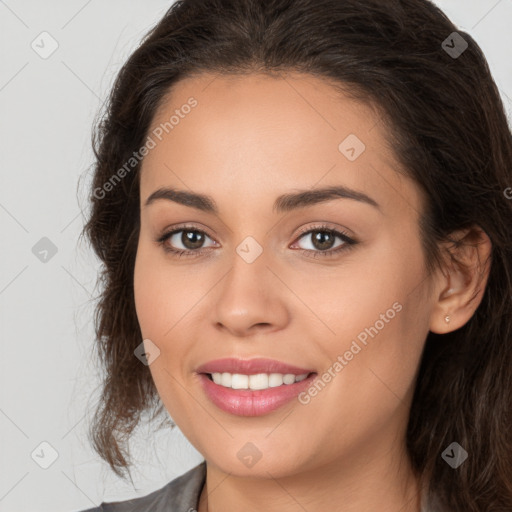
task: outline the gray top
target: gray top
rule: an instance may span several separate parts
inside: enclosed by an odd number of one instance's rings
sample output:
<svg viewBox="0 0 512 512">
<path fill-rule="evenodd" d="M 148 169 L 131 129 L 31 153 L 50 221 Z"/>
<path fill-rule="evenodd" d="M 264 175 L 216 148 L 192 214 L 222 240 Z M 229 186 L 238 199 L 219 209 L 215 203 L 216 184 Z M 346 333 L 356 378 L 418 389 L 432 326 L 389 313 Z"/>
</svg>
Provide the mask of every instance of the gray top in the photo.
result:
<svg viewBox="0 0 512 512">
<path fill-rule="evenodd" d="M 145 496 L 124 501 L 112 502 L 107 503 L 103 502 L 97 507 L 88 509 L 80 512 L 190 512 L 197 511 L 199 497 L 205 482 L 206 472 L 206 463 L 204 461 L 192 469 L 168 483 L 163 487 Z"/>
<path fill-rule="evenodd" d="M 81 511 L 79 512 L 196 512 L 198 505 L 200 495 L 206 479 L 206 463 L 204 461 L 192 469 L 168 483 L 163 487 L 145 496 L 123 501 L 105 503 L 104 501 L 97 507 Z M 423 500 L 422 505 L 421 512 L 439 512 L 440 510 L 434 503 L 428 504 Z"/>
</svg>

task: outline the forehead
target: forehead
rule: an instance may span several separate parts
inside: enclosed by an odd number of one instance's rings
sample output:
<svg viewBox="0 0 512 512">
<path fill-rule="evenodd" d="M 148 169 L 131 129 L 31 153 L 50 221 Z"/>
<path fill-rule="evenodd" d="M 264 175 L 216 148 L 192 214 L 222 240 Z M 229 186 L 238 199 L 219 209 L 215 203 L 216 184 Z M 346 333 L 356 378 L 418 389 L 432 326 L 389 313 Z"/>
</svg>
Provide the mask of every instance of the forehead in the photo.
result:
<svg viewBox="0 0 512 512">
<path fill-rule="evenodd" d="M 187 113 L 180 124 L 199 124 L 216 131 L 209 136 L 216 139 L 229 132 L 231 139 L 236 128 L 238 136 L 274 134 L 282 136 L 275 142 L 282 146 L 287 140 L 295 141 L 300 136 L 305 145 L 309 139 L 316 145 L 321 137 L 328 143 L 342 136 L 344 131 L 352 129 L 359 132 L 360 139 L 379 136 L 378 130 L 370 135 L 380 118 L 370 103 L 353 99 L 325 79 L 303 73 L 290 73 L 271 76 L 259 73 L 243 75 L 223 75 L 201 74 L 179 81 L 164 97 L 152 123 L 152 128 L 165 124 L 173 113 L 186 105 L 190 98 L 194 98 L 198 104 L 189 115 Z M 173 128 L 174 135 L 179 136 L 179 130 Z"/>
<path fill-rule="evenodd" d="M 157 186 L 174 185 L 208 193 L 221 192 L 253 195 L 258 189 L 275 197 L 281 188 L 284 193 L 290 189 L 341 184 L 381 197 L 381 203 L 397 203 L 397 194 L 410 203 L 415 201 L 416 186 L 395 172 L 398 165 L 387 140 L 385 128 L 376 109 L 370 104 L 355 100 L 321 78 L 296 72 L 277 76 L 257 74 L 243 75 L 224 75 L 202 74 L 179 81 L 165 97 L 152 122 L 148 134 L 157 133 L 161 140 L 153 135 L 156 145 L 144 159 L 141 181 L 141 195 L 148 196 Z"/>
</svg>

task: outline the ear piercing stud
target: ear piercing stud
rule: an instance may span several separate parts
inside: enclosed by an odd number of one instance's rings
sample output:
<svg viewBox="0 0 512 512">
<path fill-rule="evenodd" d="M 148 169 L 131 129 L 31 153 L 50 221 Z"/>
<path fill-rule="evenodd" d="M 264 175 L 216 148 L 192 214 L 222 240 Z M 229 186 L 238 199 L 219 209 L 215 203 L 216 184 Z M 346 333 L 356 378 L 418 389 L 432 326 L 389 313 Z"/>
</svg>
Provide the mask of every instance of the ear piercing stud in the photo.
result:
<svg viewBox="0 0 512 512">
<path fill-rule="evenodd" d="M 446 323 L 449 323 L 450 321 L 450 316 L 448 315 L 446 315 L 445 318 Z"/>
</svg>

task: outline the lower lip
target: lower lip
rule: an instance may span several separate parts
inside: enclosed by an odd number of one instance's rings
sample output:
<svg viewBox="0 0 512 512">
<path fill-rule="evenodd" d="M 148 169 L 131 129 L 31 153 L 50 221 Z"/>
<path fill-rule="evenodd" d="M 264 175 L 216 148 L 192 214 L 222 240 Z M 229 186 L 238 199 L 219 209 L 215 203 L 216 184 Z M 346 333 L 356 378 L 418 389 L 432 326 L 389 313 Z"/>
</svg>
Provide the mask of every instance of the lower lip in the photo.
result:
<svg viewBox="0 0 512 512">
<path fill-rule="evenodd" d="M 268 388 L 263 390 L 237 389 L 228 388 L 215 383 L 205 374 L 199 374 L 200 381 L 207 396 L 215 405 L 224 411 L 233 414 L 241 416 L 258 416 L 270 413 L 294 399 L 303 391 L 310 386 L 317 374 L 313 373 L 304 380 L 290 384 L 284 384 L 280 386 Z"/>
</svg>

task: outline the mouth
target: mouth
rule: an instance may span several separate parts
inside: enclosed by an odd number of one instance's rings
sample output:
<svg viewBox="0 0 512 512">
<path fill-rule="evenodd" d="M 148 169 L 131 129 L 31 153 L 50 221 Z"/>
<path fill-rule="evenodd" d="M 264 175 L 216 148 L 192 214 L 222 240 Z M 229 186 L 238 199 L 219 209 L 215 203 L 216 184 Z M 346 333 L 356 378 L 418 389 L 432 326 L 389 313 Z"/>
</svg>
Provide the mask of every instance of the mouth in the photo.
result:
<svg viewBox="0 0 512 512">
<path fill-rule="evenodd" d="M 298 396 L 300 392 L 309 387 L 319 373 L 311 369 L 301 368 L 274 360 L 266 359 L 256 359 L 246 360 L 229 358 L 212 361 L 201 366 L 196 369 L 204 392 L 208 399 L 216 406 L 225 412 L 240 416 L 260 416 L 271 412 L 285 405 Z"/>
<path fill-rule="evenodd" d="M 246 374 L 223 372 L 215 372 L 213 373 L 205 373 L 206 377 L 211 381 L 218 385 L 228 388 L 235 389 L 239 389 L 262 390 L 296 383 L 306 379 L 317 372 L 310 372 L 297 375 L 289 373 L 285 374 L 279 373 L 260 373 L 250 375 Z"/>
</svg>

